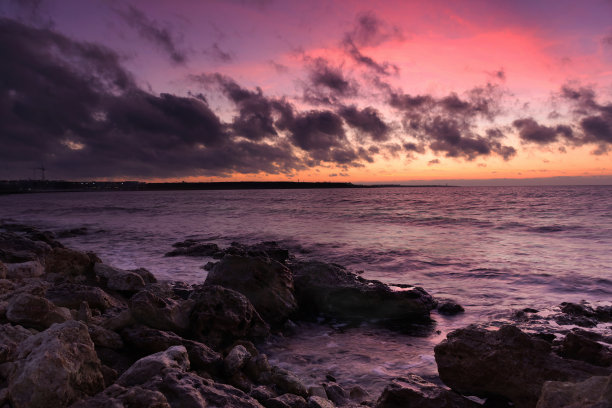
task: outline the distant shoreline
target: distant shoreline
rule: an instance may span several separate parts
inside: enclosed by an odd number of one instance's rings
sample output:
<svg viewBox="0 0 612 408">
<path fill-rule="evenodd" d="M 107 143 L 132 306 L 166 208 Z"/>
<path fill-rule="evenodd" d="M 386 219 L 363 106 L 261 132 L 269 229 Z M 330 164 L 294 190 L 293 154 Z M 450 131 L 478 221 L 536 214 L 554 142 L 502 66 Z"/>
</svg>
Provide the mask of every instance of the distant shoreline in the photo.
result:
<svg viewBox="0 0 612 408">
<path fill-rule="evenodd" d="M 366 185 L 347 182 L 298 182 L 284 181 L 272 182 L 266 181 L 258 182 L 254 181 L 234 182 L 185 182 L 151 183 L 132 181 L 102 182 L 94 181 L 77 182 L 69 181 L 32 180 L 16 180 L 12 181 L 0 181 L 0 194 L 20 194 L 54 192 L 79 192 L 102 191 L 179 191 L 184 190 L 188 191 L 203 190 L 252 190 L 275 189 L 314 189 L 377 188 L 396 188 L 409 187 L 413 188 L 424 187 L 454 187 L 447 185 L 416 185 L 384 184 Z"/>
</svg>

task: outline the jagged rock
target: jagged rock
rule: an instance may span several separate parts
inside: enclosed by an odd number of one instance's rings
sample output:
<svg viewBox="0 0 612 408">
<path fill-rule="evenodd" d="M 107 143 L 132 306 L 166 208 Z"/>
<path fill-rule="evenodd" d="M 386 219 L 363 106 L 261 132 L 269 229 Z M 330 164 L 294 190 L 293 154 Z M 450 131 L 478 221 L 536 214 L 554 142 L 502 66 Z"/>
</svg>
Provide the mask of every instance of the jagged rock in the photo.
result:
<svg viewBox="0 0 612 408">
<path fill-rule="evenodd" d="M 265 404 L 266 408 L 307 408 L 307 402 L 303 397 L 292 394 L 287 393 L 280 396 L 267 400 Z"/>
<path fill-rule="evenodd" d="M 69 321 L 64 323 L 54 325 L 45 331 L 32 336 L 20 343 L 17 348 L 17 359 L 8 380 L 9 396 L 13 408 L 30 407 L 51 408 L 66 406 L 75 401 L 88 395 L 92 395 L 102 390 L 103 386 L 103 377 L 100 362 L 94 350 L 94 346 L 89 336 L 86 325 L 76 321 Z"/>
<path fill-rule="evenodd" d="M 260 316 L 245 296 L 233 290 L 214 285 L 206 285 L 193 292 L 190 298 L 195 303 L 190 315 L 190 330 L 198 339 L 214 348 L 229 344 L 238 339 L 256 339 L 266 337 L 269 333 L 269 326 Z"/>
<path fill-rule="evenodd" d="M 267 358 L 266 354 L 258 354 L 250 359 L 249 359 L 244 368 L 245 373 L 254 381 L 258 383 L 270 383 L 271 379 L 271 373 L 272 369 Z"/>
<path fill-rule="evenodd" d="M 0 261 L 7 263 L 21 263 L 31 261 L 41 261 L 45 258 L 46 254 L 50 252 L 51 248 L 48 244 L 41 241 L 33 241 L 20 235 L 10 232 L 0 232 Z"/>
<path fill-rule="evenodd" d="M 116 268 L 100 263 L 95 263 L 94 270 L 95 274 L 106 280 L 106 285 L 109 289 L 113 290 L 131 292 L 139 291 L 145 287 L 145 283 L 142 277 L 137 273 L 127 271 Z"/>
<path fill-rule="evenodd" d="M 563 302 L 560 306 L 561 311 L 563 314 L 555 316 L 554 320 L 561 325 L 575 325 L 583 327 L 594 327 L 598 324 L 595 311 L 588 305 L 568 302 Z"/>
<path fill-rule="evenodd" d="M 123 303 L 102 290 L 102 288 L 73 283 L 65 283 L 53 286 L 48 289 L 45 294 L 46 298 L 58 306 L 66 307 L 72 309 L 79 309 L 82 302 L 86 302 L 90 308 L 98 309 L 103 312 L 112 307 L 126 307 Z"/>
<path fill-rule="evenodd" d="M 379 281 L 366 280 L 338 265 L 319 262 L 304 262 L 293 267 L 295 293 L 298 301 L 300 313 L 307 316 L 314 316 L 318 314 L 337 319 L 362 321 L 371 319 L 394 324 L 406 324 L 416 321 L 429 321 L 429 311 L 436 306 L 436 302 L 424 289 L 417 287 L 399 287 L 395 290 Z"/>
<path fill-rule="evenodd" d="M 6 278 L 11 280 L 38 277 L 42 276 L 45 272 L 44 268 L 39 261 L 35 260 L 31 261 L 19 263 L 10 263 L 6 264 Z"/>
<path fill-rule="evenodd" d="M 73 404 L 70 408 L 172 408 L 165 397 L 161 392 L 147 389 L 137 386 L 126 388 L 116 384 L 113 384 L 102 392 L 93 397 L 91 397 Z"/>
<path fill-rule="evenodd" d="M 101 321 L 98 318 L 98 324 L 102 327 L 109 330 L 114 331 L 119 331 L 126 327 L 134 325 L 136 323 L 132 314 L 130 310 L 121 310 L 117 311 L 113 308 L 113 313 L 109 316 L 103 317 Z"/>
<path fill-rule="evenodd" d="M 171 332 L 166 332 L 142 326 L 131 327 L 124 329 L 121 333 L 123 340 L 140 354 L 143 355 L 151 354 L 163 351 L 172 346 L 183 345 L 187 350 L 190 362 L 193 369 L 200 370 L 210 373 L 217 373 L 223 361 L 220 354 L 201 343 L 181 338 L 177 335 Z"/>
<path fill-rule="evenodd" d="M 46 256 L 46 269 L 47 273 L 54 273 L 68 277 L 73 277 L 90 274 L 93 272 L 94 263 L 96 262 L 96 257 L 92 254 L 88 254 L 68 248 L 55 248 Z"/>
<path fill-rule="evenodd" d="M 24 293 L 13 297 L 9 302 L 6 314 L 7 318 L 10 322 L 39 329 L 43 329 L 51 326 L 52 324 L 64 322 L 71 319 L 72 317 L 68 309 L 56 306 L 45 298 Z"/>
<path fill-rule="evenodd" d="M 287 267 L 275 261 L 258 257 L 230 256 L 225 257 L 212 268 L 206 279 L 206 285 L 218 285 L 238 291 L 247 297 L 261 316 L 268 322 L 274 325 L 282 324 L 298 307 L 293 292 L 293 280 L 291 272 Z"/>
<path fill-rule="evenodd" d="M 231 386 L 216 383 L 211 380 L 200 377 L 186 370 L 190 367 L 186 349 L 182 346 L 174 346 L 165 351 L 148 356 L 138 361 L 118 378 L 116 384 L 125 387 L 139 386 L 146 389 L 161 392 L 169 403 L 172 408 L 193 407 L 209 407 L 207 406 L 246 408 L 263 408 L 258 402 L 241 391 Z"/>
<path fill-rule="evenodd" d="M 323 387 L 325 391 L 327 398 L 335 404 L 338 405 L 345 405 L 348 401 L 348 396 L 345 390 L 338 384 L 334 382 L 329 383 L 323 383 Z"/>
<path fill-rule="evenodd" d="M 91 338 L 94 344 L 99 347 L 103 347 L 113 349 L 122 349 L 124 345 L 122 339 L 120 335 L 113 331 L 108 330 L 102 327 L 94 325 L 89 325 L 88 330 Z"/>
<path fill-rule="evenodd" d="M 13 361 L 16 356 L 16 348 L 21 342 L 32 336 L 31 332 L 21 326 L 15 326 L 11 324 L 2 324 L 0 327 L 0 364 L 9 361 Z"/>
<path fill-rule="evenodd" d="M 437 309 L 440 314 L 450 316 L 458 314 L 463 312 L 466 310 L 460 305 L 452 300 L 447 300 L 439 302 Z"/>
<path fill-rule="evenodd" d="M 397 378 L 387 385 L 375 405 L 376 408 L 477 408 L 482 406 L 454 392 L 431 383 L 416 375 L 409 375 L 404 378 Z"/>
<path fill-rule="evenodd" d="M 335 406 L 332 402 L 325 398 L 318 396 L 312 396 L 308 398 L 307 404 L 307 408 L 335 408 Z"/>
<path fill-rule="evenodd" d="M 276 366 L 272 368 L 272 381 L 282 392 L 298 395 L 304 397 L 308 397 L 308 392 L 306 387 L 300 379 L 294 374 L 284 369 Z"/>
<path fill-rule="evenodd" d="M 561 343 L 557 352 L 561 356 L 567 358 L 584 361 L 594 365 L 606 367 L 612 365 L 612 352 L 607 348 L 596 341 L 592 340 L 581 334 L 570 332 L 566 336 Z"/>
<path fill-rule="evenodd" d="M 360 403 L 368 400 L 369 394 L 365 389 L 358 385 L 354 385 L 349 391 L 349 397 L 350 399 L 359 403 Z"/>
<path fill-rule="evenodd" d="M 224 369 L 226 373 L 230 376 L 239 371 L 244 367 L 251 358 L 251 354 L 245 347 L 241 345 L 236 345 L 228 354 L 224 360 Z"/>
<path fill-rule="evenodd" d="M 191 303 L 178 301 L 166 296 L 162 297 L 149 290 L 144 290 L 137 293 L 130 298 L 130 309 L 135 319 L 144 324 L 156 329 L 173 331 L 179 333 L 184 332 L 189 326 L 189 314 L 191 307 Z"/>
<path fill-rule="evenodd" d="M 165 254 L 165 256 L 169 257 L 182 256 L 191 256 L 195 257 L 206 256 L 211 256 L 220 251 L 217 244 L 211 243 L 205 243 L 194 241 L 188 240 L 181 243 L 174 244 L 175 249 Z"/>
<path fill-rule="evenodd" d="M 509 399 L 519 408 L 534 407 L 537 401 L 544 381 L 579 381 L 594 375 L 607 375 L 611 370 L 578 361 L 564 359 L 551 352 L 551 345 L 546 341 L 532 337 L 511 325 L 504 325 L 497 332 L 471 327 L 454 331 L 448 334 L 447 339 L 436 346 L 434 351 L 440 377 L 444 383 L 456 391 L 466 395 L 475 395 L 483 398 L 500 396 Z"/>
<path fill-rule="evenodd" d="M 6 266 L 3 262 L 0 261 L 0 279 L 6 279 L 8 271 L 8 270 Z"/>
<path fill-rule="evenodd" d="M 612 408 L 612 375 L 608 376 L 595 376 L 581 382 L 546 382 L 543 387 L 541 395 L 536 408 Z"/>
<path fill-rule="evenodd" d="M 252 397 L 258 401 L 262 403 L 263 403 L 268 400 L 277 396 L 275 392 L 269 387 L 264 385 L 262 385 L 252 389 L 249 394 Z"/>
</svg>

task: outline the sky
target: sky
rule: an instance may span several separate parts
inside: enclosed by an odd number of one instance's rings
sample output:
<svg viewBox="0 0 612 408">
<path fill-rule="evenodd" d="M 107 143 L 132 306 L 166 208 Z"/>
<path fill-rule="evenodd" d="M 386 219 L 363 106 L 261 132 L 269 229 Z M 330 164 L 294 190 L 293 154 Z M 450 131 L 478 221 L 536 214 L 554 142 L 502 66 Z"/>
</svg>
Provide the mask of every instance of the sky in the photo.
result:
<svg viewBox="0 0 612 408">
<path fill-rule="evenodd" d="M 38 178 L 44 165 L 47 178 L 77 180 L 213 181 L 258 180 L 342 181 L 362 183 L 429 182 L 507 180 L 558 184 L 560 179 L 578 183 L 612 184 L 612 0 L 564 1 L 410 1 L 140 0 L 0 0 L 0 179 Z"/>
</svg>

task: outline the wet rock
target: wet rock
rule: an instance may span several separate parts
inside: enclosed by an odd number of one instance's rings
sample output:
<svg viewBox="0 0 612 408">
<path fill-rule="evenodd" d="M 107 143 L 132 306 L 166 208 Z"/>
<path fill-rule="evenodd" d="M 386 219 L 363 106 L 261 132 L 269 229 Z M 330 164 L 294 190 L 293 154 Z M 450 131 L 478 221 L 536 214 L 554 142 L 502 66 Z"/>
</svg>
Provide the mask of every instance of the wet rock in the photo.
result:
<svg viewBox="0 0 612 408">
<path fill-rule="evenodd" d="M 597 319 L 601 322 L 612 322 L 612 306 L 598 306 L 595 310 L 595 315 Z"/>
<path fill-rule="evenodd" d="M 255 257 L 269 258 L 284 265 L 289 258 L 289 250 L 282 248 L 281 249 L 275 241 L 265 241 L 249 246 L 243 246 L 244 251 L 244 255 Z"/>
<path fill-rule="evenodd" d="M 286 370 L 279 367 L 272 367 L 272 381 L 282 392 L 287 393 L 298 395 L 303 397 L 307 397 L 308 393 L 307 389 L 301 380 L 294 374 Z"/>
<path fill-rule="evenodd" d="M 62 230 L 57 233 L 58 238 L 69 238 L 87 235 L 89 232 L 87 227 L 77 227 L 79 228 L 74 228 L 70 229 Z"/>
<path fill-rule="evenodd" d="M 163 351 L 172 346 L 183 345 L 186 349 L 193 369 L 200 370 L 213 374 L 218 372 L 223 361 L 220 354 L 201 343 L 184 339 L 173 333 L 154 329 L 143 326 L 130 327 L 122 330 L 121 335 L 125 342 L 129 345 L 141 355 L 151 354 Z"/>
<path fill-rule="evenodd" d="M 324 383 L 323 386 L 325 390 L 327 398 L 331 401 L 337 405 L 345 405 L 348 401 L 348 396 L 345 390 L 341 386 L 334 382 L 330 383 Z"/>
<path fill-rule="evenodd" d="M 217 263 L 218 262 L 208 262 L 201 268 L 207 271 L 211 271 L 213 268 Z"/>
<path fill-rule="evenodd" d="M 189 299 L 195 302 L 190 315 L 190 331 L 200 340 L 214 348 L 224 345 L 228 345 L 239 339 L 260 339 L 266 337 L 269 333 L 269 326 L 260 316 L 245 296 L 233 290 L 214 285 L 212 286 L 206 285 L 196 290 Z"/>
<path fill-rule="evenodd" d="M 89 274 L 90 276 L 92 274 L 94 265 L 96 258 L 94 254 L 88 254 L 78 251 L 66 248 L 54 248 L 47 256 L 45 261 L 47 273 L 53 273 L 68 277 L 75 277 Z"/>
<path fill-rule="evenodd" d="M 21 342 L 32 336 L 32 333 L 28 330 L 19 325 L 15 326 L 11 324 L 2 324 L 0 327 L 0 364 L 9 361 L 13 361 L 16 356 L 16 348 Z"/>
<path fill-rule="evenodd" d="M 42 261 L 51 250 L 51 248 L 48 244 L 41 241 L 34 241 L 17 234 L 9 232 L 0 232 L 0 261 L 7 263 L 21 263 L 31 261 Z"/>
<path fill-rule="evenodd" d="M 416 375 L 408 375 L 407 377 L 397 378 L 387 385 L 375 405 L 376 408 L 451 408 L 476 408 L 482 406 L 452 391 L 431 383 Z"/>
<path fill-rule="evenodd" d="M 327 395 L 324 387 L 319 385 L 315 385 L 308 388 L 308 395 L 311 396 L 316 396 L 320 397 L 324 399 L 327 399 Z"/>
<path fill-rule="evenodd" d="M 199 257 L 206 256 L 211 256 L 220 251 L 217 244 L 211 243 L 205 243 L 194 241 L 187 240 L 181 243 L 174 244 L 175 249 L 165 254 L 166 257 L 185 256 Z"/>
<path fill-rule="evenodd" d="M 358 385 L 351 387 L 349 391 L 349 397 L 350 399 L 359 403 L 367 401 L 369 397 L 369 394 L 365 389 Z"/>
<path fill-rule="evenodd" d="M 561 356 L 567 358 L 584 361 L 594 365 L 606 367 L 612 365 L 612 352 L 607 348 L 596 341 L 592 340 L 585 336 L 574 332 L 569 332 L 564 339 L 556 352 Z"/>
<path fill-rule="evenodd" d="M 546 382 L 543 387 L 541 396 L 537 404 L 537 408 L 612 408 L 612 375 L 610 376 L 595 376 L 581 382 Z"/>
<path fill-rule="evenodd" d="M 335 406 L 332 402 L 325 398 L 318 396 L 312 396 L 308 398 L 307 404 L 307 408 L 335 408 Z"/>
<path fill-rule="evenodd" d="M 27 261 L 29 262 L 15 263 L 10 263 L 6 264 L 6 278 L 11 280 L 38 277 L 42 276 L 45 272 L 44 268 L 39 261 Z"/>
<path fill-rule="evenodd" d="M 70 408 L 172 408 L 166 398 L 161 392 L 147 389 L 137 386 L 127 388 L 116 384 L 113 384 L 102 392 L 93 397 L 91 397 L 73 404 Z"/>
<path fill-rule="evenodd" d="M 110 308 L 117 307 L 126 307 L 123 303 L 102 290 L 102 288 L 73 283 L 64 283 L 50 287 L 45 294 L 46 298 L 58 306 L 66 307 L 72 309 L 79 309 L 82 302 L 86 302 L 90 308 L 97 309 L 103 312 Z"/>
<path fill-rule="evenodd" d="M 579 361 L 565 360 L 551 352 L 551 345 L 546 341 L 532 337 L 511 325 L 504 325 L 497 332 L 471 327 L 450 332 L 446 339 L 435 347 L 434 351 L 440 377 L 444 383 L 456 391 L 466 395 L 475 395 L 483 398 L 500 396 L 511 400 L 517 408 L 535 406 L 540 394 L 541 388 L 545 381 L 579 381 L 594 375 L 608 374 L 609 370 Z"/>
<path fill-rule="evenodd" d="M 229 256 L 224 257 L 209 273 L 206 280 L 206 284 L 223 286 L 237 291 L 246 296 L 258 312 L 265 320 L 273 325 L 280 325 L 296 310 L 297 304 L 293 292 L 293 279 L 290 270 L 285 266 L 275 261 L 257 257 Z"/>
<path fill-rule="evenodd" d="M 134 273 L 138 275 L 142 278 L 145 283 L 145 284 L 156 283 L 158 282 L 155 276 L 148 270 L 144 268 L 139 268 L 131 270 L 127 271 L 130 272 Z"/>
<path fill-rule="evenodd" d="M 561 325 L 576 325 L 582 327 L 594 327 L 598 324 L 595 311 L 587 304 L 581 304 L 566 302 L 562 302 L 560 307 L 562 315 L 555 316 L 554 320 Z"/>
<path fill-rule="evenodd" d="M 144 324 L 156 329 L 173 331 L 179 333 L 184 332 L 189 326 L 189 315 L 191 304 L 184 302 L 175 300 L 167 296 L 160 296 L 152 291 L 148 290 L 144 290 L 137 293 L 130 298 L 130 309 L 135 319 Z"/>
<path fill-rule="evenodd" d="M 61 323 L 71 319 L 72 317 L 68 309 L 57 307 L 47 299 L 25 293 L 15 296 L 9 301 L 6 316 L 10 322 L 38 329 L 44 329 L 49 327 L 55 323 Z"/>
<path fill-rule="evenodd" d="M 237 372 L 241 370 L 247 363 L 251 359 L 251 355 L 244 346 L 238 345 L 233 348 L 224 359 L 224 370 L 228 375 L 232 375 Z"/>
<path fill-rule="evenodd" d="M 269 399 L 264 405 L 268 408 L 307 408 L 306 400 L 302 397 L 292 394 L 284 394 L 274 398 Z"/>
<path fill-rule="evenodd" d="M 32 336 L 20 343 L 17 349 L 17 359 L 8 380 L 9 396 L 13 408 L 30 407 L 51 408 L 66 406 L 75 401 L 88 395 L 92 395 L 102 390 L 104 384 L 100 362 L 94 350 L 94 346 L 89 336 L 87 328 L 84 324 L 76 321 L 70 321 L 54 325 L 47 330 Z"/>
<path fill-rule="evenodd" d="M 398 324 L 402 325 L 417 321 L 429 321 L 429 311 L 436 306 L 436 302 L 424 289 L 417 287 L 407 287 L 394 289 L 378 281 L 366 280 L 338 265 L 319 262 L 307 262 L 298 264 L 293 268 L 295 292 L 299 307 L 300 314 L 311 317 L 320 314 L 331 318 L 360 321 L 365 320 L 376 320 L 394 325 Z"/>
<path fill-rule="evenodd" d="M 109 289 L 113 290 L 129 292 L 135 292 L 145 288 L 145 283 L 143 279 L 139 274 L 111 267 L 101 263 L 95 263 L 94 270 L 95 274 L 106 280 L 106 285 Z"/>
<path fill-rule="evenodd" d="M 452 300 L 444 300 L 439 303 L 437 309 L 440 314 L 450 316 L 456 315 L 465 311 L 463 307 L 454 301 Z"/>
<path fill-rule="evenodd" d="M 88 325 L 88 331 L 90 336 L 95 346 L 103 347 L 117 350 L 122 349 L 124 345 L 120 335 L 112 331 L 106 329 L 102 327 L 94 325 Z"/>
</svg>

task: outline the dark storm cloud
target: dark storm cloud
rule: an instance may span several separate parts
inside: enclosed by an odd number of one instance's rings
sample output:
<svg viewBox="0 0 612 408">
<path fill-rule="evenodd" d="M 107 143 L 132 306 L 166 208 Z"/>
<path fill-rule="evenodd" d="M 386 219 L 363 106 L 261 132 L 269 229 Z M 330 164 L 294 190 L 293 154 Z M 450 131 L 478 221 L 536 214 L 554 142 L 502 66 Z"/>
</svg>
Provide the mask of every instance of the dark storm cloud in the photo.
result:
<svg viewBox="0 0 612 408">
<path fill-rule="evenodd" d="M 187 60 L 187 52 L 181 48 L 178 44 L 181 40 L 168 27 L 164 27 L 158 22 L 149 18 L 144 12 L 130 5 L 125 9 L 115 9 L 116 13 L 129 25 L 137 31 L 141 37 L 151 42 L 167 54 L 171 61 L 177 64 L 184 64 Z"/>
<path fill-rule="evenodd" d="M 355 93 L 354 85 L 347 79 L 339 67 L 334 67 L 326 60 L 322 58 L 316 58 L 313 62 L 310 68 L 310 83 L 316 87 L 325 88 L 332 92 L 334 95 L 345 96 L 350 95 Z"/>
<path fill-rule="evenodd" d="M 379 111 L 371 107 L 367 107 L 361 110 L 354 106 L 348 106 L 340 108 L 339 113 L 348 125 L 369 136 L 372 141 L 381 142 L 387 141 L 389 138 L 390 128 L 384 121 Z"/>
<path fill-rule="evenodd" d="M 31 169 L 43 163 L 54 178 L 127 177 L 178 177 L 188 175 L 227 175 L 233 172 L 249 172 L 288 173 L 304 168 L 303 160 L 295 155 L 293 146 L 286 140 L 265 141 L 244 139 L 234 131 L 235 124 L 224 124 L 207 104 L 204 96 L 185 97 L 168 94 L 154 95 L 139 88 L 121 65 L 116 53 L 99 45 L 75 41 L 48 29 L 33 28 L 12 20 L 0 19 L 0 105 L 0 160 L 3 177 L 23 177 L 31 174 Z M 237 88 L 229 90 L 236 100 L 250 107 L 249 99 L 264 98 L 258 93 Z M 293 124 L 292 109 L 275 100 L 280 120 Z"/>
<path fill-rule="evenodd" d="M 573 135 L 573 130 L 569 127 L 564 125 L 560 125 L 552 127 L 541 125 L 532 118 L 525 118 L 513 121 L 513 125 L 519 132 L 519 136 L 522 141 L 536 143 L 542 145 L 552 143 L 557 141 L 559 137 L 563 137 L 566 139 L 572 139 Z"/>
</svg>

